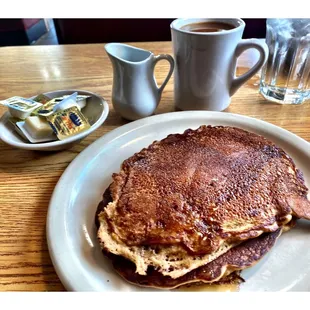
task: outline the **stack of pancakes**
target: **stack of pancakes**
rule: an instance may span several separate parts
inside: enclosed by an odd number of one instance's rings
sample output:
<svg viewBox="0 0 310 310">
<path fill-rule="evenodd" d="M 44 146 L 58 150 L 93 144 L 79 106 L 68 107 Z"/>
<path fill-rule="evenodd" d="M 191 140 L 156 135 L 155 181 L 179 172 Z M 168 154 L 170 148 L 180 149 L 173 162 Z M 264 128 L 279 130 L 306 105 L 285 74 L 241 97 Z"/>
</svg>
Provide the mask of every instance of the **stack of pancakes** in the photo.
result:
<svg viewBox="0 0 310 310">
<path fill-rule="evenodd" d="M 302 174 L 296 167 L 292 159 L 281 149 L 263 137 L 238 128 L 217 126 L 202 126 L 196 130 L 187 130 L 182 134 L 173 134 L 162 140 L 153 143 L 123 162 L 120 173 L 113 174 L 113 181 L 104 194 L 96 215 L 99 241 L 104 254 L 110 258 L 116 271 L 129 282 L 139 285 L 168 289 L 191 283 L 224 283 L 238 280 L 240 271 L 253 265 L 258 261 L 271 249 L 282 232 L 293 226 L 295 219 L 304 218 L 310 219 L 310 203 Z"/>
</svg>

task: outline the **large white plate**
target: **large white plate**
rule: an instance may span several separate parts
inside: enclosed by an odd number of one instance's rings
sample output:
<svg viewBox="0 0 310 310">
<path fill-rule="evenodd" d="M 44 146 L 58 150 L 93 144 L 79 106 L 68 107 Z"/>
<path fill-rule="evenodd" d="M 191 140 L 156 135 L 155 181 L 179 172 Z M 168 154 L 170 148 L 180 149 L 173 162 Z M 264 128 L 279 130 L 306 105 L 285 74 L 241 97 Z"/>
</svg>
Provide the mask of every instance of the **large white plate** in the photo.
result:
<svg viewBox="0 0 310 310">
<path fill-rule="evenodd" d="M 190 111 L 188 112 L 176 112 L 154 116 L 130 123 L 107 134 L 85 149 L 69 166 L 63 174 L 54 191 L 49 207 L 47 221 L 47 237 L 50 254 L 57 273 L 65 287 L 69 290 L 78 291 L 128 291 L 143 290 L 127 283 L 115 273 L 110 263 L 102 254 L 96 238 L 94 219 L 95 211 L 104 191 L 111 181 L 112 172 L 118 172 L 121 162 L 155 140 L 161 139 L 172 133 L 180 133 L 189 128 L 197 128 L 203 124 L 233 126 L 245 129 L 260 134 L 273 141 L 291 155 L 298 167 L 303 171 L 308 188 L 310 184 L 310 144 L 297 136 L 283 129 L 268 123 L 252 118 L 227 113 L 215 112 Z M 241 287 L 240 291 L 310 291 L 310 223 L 301 220 L 294 229 L 282 235 L 275 246 L 258 264 L 242 273 L 246 281 Z"/>
</svg>

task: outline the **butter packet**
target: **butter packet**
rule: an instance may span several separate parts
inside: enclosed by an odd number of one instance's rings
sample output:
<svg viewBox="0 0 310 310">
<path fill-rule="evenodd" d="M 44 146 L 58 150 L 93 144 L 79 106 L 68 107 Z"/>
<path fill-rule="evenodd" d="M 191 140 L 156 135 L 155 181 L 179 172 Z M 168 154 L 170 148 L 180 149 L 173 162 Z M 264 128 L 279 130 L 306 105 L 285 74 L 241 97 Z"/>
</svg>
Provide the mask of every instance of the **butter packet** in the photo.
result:
<svg viewBox="0 0 310 310">
<path fill-rule="evenodd" d="M 51 100 L 52 99 L 47 96 L 43 94 L 39 94 L 41 95 L 37 95 L 33 100 L 42 104 L 44 105 L 39 107 L 38 108 L 33 111 L 32 111 L 31 115 L 34 116 L 38 116 L 37 112 L 42 109 L 45 104 Z"/>
<path fill-rule="evenodd" d="M 84 108 L 86 106 L 87 102 L 88 99 L 92 97 L 91 96 L 85 95 L 81 95 L 77 94 L 76 99 L 77 104 L 80 109 Z M 55 102 L 59 102 L 73 95 L 65 95 L 61 97 L 59 97 L 52 99 Z"/>
<path fill-rule="evenodd" d="M 30 114 L 33 116 L 43 116 L 48 117 L 46 116 L 50 115 L 54 113 L 54 111 L 53 109 L 56 103 L 51 100 L 50 101 L 46 103 L 42 106 L 35 110 Z"/>
<path fill-rule="evenodd" d="M 40 94 L 38 95 L 33 99 L 32 100 L 43 104 L 43 105 L 50 101 L 52 99 L 47 96 L 43 94 Z"/>
<path fill-rule="evenodd" d="M 59 110 L 64 110 L 72 106 L 76 106 L 79 108 L 76 101 L 77 94 L 76 92 L 71 95 L 57 98 L 54 98 L 49 101 L 41 107 L 33 112 L 32 115 L 37 116 L 44 116 L 46 117 L 50 115 Z"/>
<path fill-rule="evenodd" d="M 47 120 L 50 124 L 54 132 L 57 136 L 59 140 L 63 140 L 70 137 L 75 135 L 90 128 L 91 126 L 88 121 L 82 113 L 75 105 L 64 110 L 55 112 L 47 117 Z"/>
<path fill-rule="evenodd" d="M 81 95 L 77 94 L 76 101 L 77 99 L 77 102 L 84 100 L 86 100 L 90 98 L 92 96 L 86 95 Z M 56 101 L 61 101 L 66 98 L 70 96 L 71 95 L 65 95 L 63 96 L 52 99 Z"/>
<path fill-rule="evenodd" d="M 83 95 L 77 95 L 77 96 L 76 100 L 78 105 L 80 108 L 81 109 L 82 109 L 86 106 L 87 102 L 88 99 L 92 97 L 91 96 Z"/>
<path fill-rule="evenodd" d="M 12 97 L 5 100 L 0 101 L 0 104 L 2 104 L 8 107 L 9 111 L 12 116 L 20 119 L 24 119 L 28 117 L 31 113 L 32 112 L 39 107 L 43 105 L 42 104 L 33 100 L 15 96 L 16 97 Z"/>
<path fill-rule="evenodd" d="M 76 100 L 77 96 L 77 92 L 76 92 L 69 96 L 66 96 L 63 100 L 57 103 L 53 108 L 54 112 L 62 110 L 65 110 L 73 106 L 77 106 L 79 108 L 77 105 L 77 101 Z"/>
<path fill-rule="evenodd" d="M 78 93 L 77 98 L 77 102 L 89 99 L 91 96 L 87 95 L 79 95 Z"/>
</svg>

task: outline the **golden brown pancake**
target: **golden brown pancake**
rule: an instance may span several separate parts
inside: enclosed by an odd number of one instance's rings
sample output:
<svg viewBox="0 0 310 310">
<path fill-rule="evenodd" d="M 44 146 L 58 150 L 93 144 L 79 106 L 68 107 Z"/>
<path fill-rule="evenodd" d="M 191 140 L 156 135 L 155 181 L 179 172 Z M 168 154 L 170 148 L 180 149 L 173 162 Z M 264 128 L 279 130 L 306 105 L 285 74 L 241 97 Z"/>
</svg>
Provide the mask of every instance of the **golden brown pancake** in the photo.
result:
<svg viewBox="0 0 310 310">
<path fill-rule="evenodd" d="M 298 213 L 300 205 L 309 213 L 310 204 L 306 197 L 307 191 L 302 176 L 296 168 L 291 158 L 281 149 L 263 137 L 237 128 L 202 126 L 197 130 L 188 130 L 183 134 L 174 134 L 152 145 L 131 157 L 123 163 L 121 172 L 113 175 L 114 182 L 111 187 L 113 202 L 106 208 L 109 222 L 115 232 L 127 245 L 174 244 L 182 244 L 190 251 L 201 254 L 210 253 L 216 250 L 222 240 L 243 240 L 257 236 L 263 232 L 274 231 L 291 219 L 295 208 Z"/>
<path fill-rule="evenodd" d="M 120 173 L 113 175 L 113 182 L 110 187 L 112 200 L 99 216 L 100 227 L 98 233 L 98 237 L 104 250 L 131 260 L 136 264 L 136 272 L 145 276 L 149 266 L 153 266 L 163 275 L 168 275 L 175 279 L 185 275 L 189 272 L 214 260 L 245 240 L 257 237 L 265 232 L 274 232 L 289 222 L 293 216 L 310 218 L 310 203 L 307 199 L 307 190 L 301 173 L 295 166 L 291 158 L 281 149 L 261 136 L 234 127 L 220 127 L 202 126 L 196 130 L 188 130 L 181 134 L 174 134 L 152 145 L 131 157 L 122 164 Z"/>
<path fill-rule="evenodd" d="M 243 281 L 240 275 L 240 271 L 256 264 L 273 246 L 281 234 L 281 228 L 272 233 L 265 233 L 256 238 L 245 241 L 241 244 L 231 249 L 221 256 L 201 267 L 195 269 L 178 278 L 173 278 L 169 276 L 165 276 L 161 273 L 157 271 L 152 267 L 149 267 L 146 275 L 141 275 L 137 273 L 135 264 L 129 260 L 121 256 L 112 254 L 103 249 L 103 253 L 112 261 L 113 266 L 120 276 L 129 282 L 141 286 L 152 287 L 164 289 L 173 289 L 181 286 L 194 284 L 198 285 L 203 283 L 223 285 L 226 284 L 239 284 Z M 103 195 L 103 199 L 98 206 L 95 218 L 97 229 L 101 225 L 98 220 L 98 216 L 104 209 L 112 199 L 108 188 Z M 294 219 L 282 229 L 286 231 L 295 225 L 296 220 Z"/>
</svg>

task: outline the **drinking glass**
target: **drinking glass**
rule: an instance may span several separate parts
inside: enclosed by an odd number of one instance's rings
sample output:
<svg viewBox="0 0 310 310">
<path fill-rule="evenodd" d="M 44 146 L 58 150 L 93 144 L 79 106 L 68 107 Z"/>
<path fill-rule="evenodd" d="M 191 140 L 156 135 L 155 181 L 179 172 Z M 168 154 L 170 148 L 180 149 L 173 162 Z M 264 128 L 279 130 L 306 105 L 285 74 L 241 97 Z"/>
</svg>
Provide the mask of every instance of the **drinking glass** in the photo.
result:
<svg viewBox="0 0 310 310">
<path fill-rule="evenodd" d="M 260 93 L 268 100 L 285 104 L 300 104 L 310 98 L 310 19 L 267 19 L 267 29 L 266 40 L 269 50 L 269 56 L 267 61 L 262 70 L 260 85 Z"/>
</svg>

